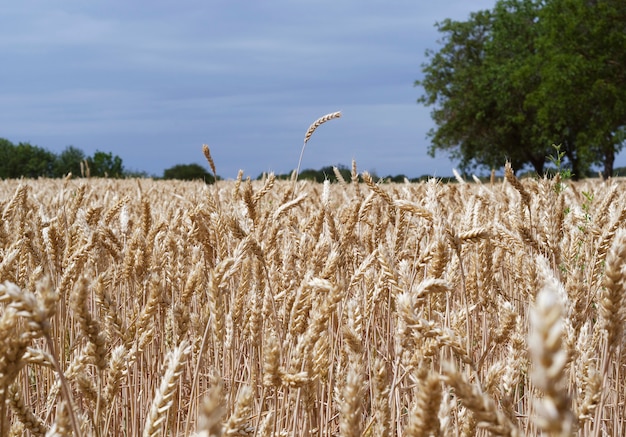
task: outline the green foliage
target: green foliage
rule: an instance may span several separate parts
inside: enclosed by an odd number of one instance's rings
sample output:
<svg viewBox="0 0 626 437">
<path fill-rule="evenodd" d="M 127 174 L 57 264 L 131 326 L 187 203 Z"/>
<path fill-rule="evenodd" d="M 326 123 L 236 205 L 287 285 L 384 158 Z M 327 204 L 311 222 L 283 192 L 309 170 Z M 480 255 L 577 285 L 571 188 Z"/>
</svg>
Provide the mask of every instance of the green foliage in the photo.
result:
<svg viewBox="0 0 626 437">
<path fill-rule="evenodd" d="M 91 157 L 85 158 L 84 151 L 69 145 L 61 154 L 57 155 L 43 148 L 26 143 L 20 143 L 16 145 L 6 139 L 0 138 L 0 179 L 27 177 L 25 178 L 50 177 L 65 177 L 70 171 L 75 178 L 81 176 L 81 162 L 86 160 L 88 163 L 90 176 L 110 177 L 123 177 L 125 174 L 121 158 L 108 153 L 98 151 Z"/>
<path fill-rule="evenodd" d="M 611 177 L 615 156 L 624 146 L 624 138 L 620 136 L 626 123 L 626 3 L 622 0 L 553 0 L 545 3 L 542 9 L 542 19 L 546 24 L 538 44 L 544 59 L 551 61 L 541 63 L 542 86 L 528 98 L 531 103 L 537 105 L 540 125 L 548 127 L 543 132 L 558 138 L 563 144 L 574 173 L 586 171 L 590 164 L 603 164 L 605 177 Z"/>
<path fill-rule="evenodd" d="M 0 179 L 25 177 L 29 178 L 46 177 L 52 177 L 53 175 L 56 158 L 54 154 L 40 147 L 31 145 L 30 143 L 20 143 L 16 145 L 5 139 L 0 139 Z"/>
<path fill-rule="evenodd" d="M 11 169 L 8 165 L 9 160 L 12 153 L 15 147 L 9 140 L 0 137 L 0 179 L 5 179 L 11 177 L 10 174 Z"/>
<path fill-rule="evenodd" d="M 96 151 L 93 156 L 87 158 L 90 176 L 101 177 L 121 178 L 124 174 L 123 163 L 121 157 L 112 155 L 112 153 L 107 153 L 100 151 Z"/>
<path fill-rule="evenodd" d="M 564 167 L 563 163 L 563 159 L 566 153 L 560 149 L 562 149 L 561 143 L 560 145 L 553 144 L 552 147 L 554 150 L 554 154 L 547 157 L 552 163 L 556 168 L 556 173 L 559 177 L 556 181 L 554 189 L 557 194 L 559 194 L 566 189 L 566 185 L 561 181 L 564 180 L 571 179 L 572 173 L 570 168 Z"/>
<path fill-rule="evenodd" d="M 530 165 L 541 175 L 550 150 L 547 144 L 560 143 L 574 178 L 585 175 L 593 164 L 603 164 L 606 177 L 611 174 L 615 155 L 625 144 L 626 104 L 626 4 L 623 0 L 598 0 L 591 2 L 584 0 L 499 0 L 492 10 L 475 12 L 465 21 L 445 20 L 436 26 L 443 35 L 440 52 L 427 51 L 429 62 L 423 66 L 424 78 L 415 83 L 425 90 L 418 102 L 434 106 L 432 115 L 437 127 L 429 132 L 432 142 L 429 153 L 444 151 L 459 161 L 462 170 L 479 167 L 498 168 L 508 159 L 517 170 Z"/>
<path fill-rule="evenodd" d="M 198 164 L 180 164 L 164 170 L 163 179 L 193 180 L 202 180 L 209 184 L 213 184 L 215 180 L 214 176 L 208 172 L 205 168 Z"/>
<path fill-rule="evenodd" d="M 457 159 L 463 172 L 476 168 L 500 168 L 508 159 L 518 171 L 530 163 L 538 173 L 542 172 L 547 150 L 534 144 L 533 131 L 529 126 L 535 113 L 524 106 L 525 93 L 538 81 L 531 64 L 537 10 L 531 1 L 518 2 L 499 2 L 493 11 L 480 11 L 472 14 L 466 23 L 447 20 L 437 25 L 438 30 L 444 34 L 442 48 L 438 53 L 426 52 L 432 61 L 423 67 L 425 78 L 415 84 L 424 87 L 425 93 L 418 101 L 427 105 L 435 105 L 432 116 L 438 127 L 429 132 L 432 142 L 429 152 L 433 157 L 437 150 L 448 152 L 453 159 Z"/>
<path fill-rule="evenodd" d="M 81 162 L 85 160 L 85 155 L 83 151 L 73 146 L 68 146 L 64 151 L 59 154 L 56 160 L 54 168 L 54 177 L 63 177 L 70 173 L 74 176 L 77 177 L 81 175 L 81 170 L 80 166 Z"/>
<path fill-rule="evenodd" d="M 318 170 L 310 169 L 303 170 L 299 173 L 298 180 L 308 180 L 320 183 L 328 180 L 332 182 L 336 182 L 338 181 L 334 171 L 333 166 L 326 166 Z M 351 170 L 344 165 L 340 164 L 336 166 L 344 180 L 348 182 L 351 181 Z M 291 179 L 291 173 L 287 174 L 280 174 L 276 176 L 279 179 L 287 180 Z M 259 175 L 257 179 L 259 180 L 263 178 L 263 175 Z"/>
<path fill-rule="evenodd" d="M 566 152 L 562 150 L 562 144 L 553 144 L 552 147 L 554 150 L 554 155 L 548 155 L 547 157 L 550 161 L 556 168 L 557 173 L 559 174 L 562 179 L 568 179 L 572 178 L 572 170 L 564 166 L 563 158 L 566 156 Z"/>
<path fill-rule="evenodd" d="M 124 172 L 124 177 L 127 178 L 154 178 L 155 176 L 150 174 L 146 171 L 138 170 L 133 170 L 125 169 Z"/>
</svg>

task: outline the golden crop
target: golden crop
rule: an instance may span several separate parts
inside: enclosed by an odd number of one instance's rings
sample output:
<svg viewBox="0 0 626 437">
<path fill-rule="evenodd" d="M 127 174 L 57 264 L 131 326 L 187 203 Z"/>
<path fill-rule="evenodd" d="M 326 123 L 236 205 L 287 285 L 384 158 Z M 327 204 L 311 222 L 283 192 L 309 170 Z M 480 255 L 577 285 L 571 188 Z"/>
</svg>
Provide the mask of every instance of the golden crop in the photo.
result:
<svg viewBox="0 0 626 437">
<path fill-rule="evenodd" d="M 158 435 L 357 436 L 556 435 L 619 435 L 625 433 L 626 361 L 624 351 L 626 233 L 622 230 L 626 214 L 626 191 L 617 180 L 564 183 L 556 179 L 518 180 L 509 171 L 506 180 L 482 184 L 378 184 L 364 173 L 360 184 L 353 165 L 353 181 L 330 184 L 278 181 L 271 174 L 262 181 L 220 181 L 211 187 L 199 182 L 82 179 L 0 181 L 0 435 L 154 436 Z"/>
</svg>

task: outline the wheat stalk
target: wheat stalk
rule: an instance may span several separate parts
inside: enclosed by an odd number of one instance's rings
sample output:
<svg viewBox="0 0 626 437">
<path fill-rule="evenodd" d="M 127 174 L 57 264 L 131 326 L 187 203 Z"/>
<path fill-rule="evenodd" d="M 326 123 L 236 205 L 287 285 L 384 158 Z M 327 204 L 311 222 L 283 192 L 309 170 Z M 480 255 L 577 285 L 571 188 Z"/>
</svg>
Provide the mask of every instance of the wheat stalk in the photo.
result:
<svg viewBox="0 0 626 437">
<path fill-rule="evenodd" d="M 333 119 L 340 118 L 342 114 L 338 110 L 338 112 L 329 113 L 319 118 L 312 124 L 310 126 L 306 132 L 304 137 L 304 141 L 297 167 L 295 171 L 295 180 L 297 181 L 305 148 L 307 143 L 317 128 L 323 124 Z M 294 189 L 295 191 L 295 184 Z"/>
<path fill-rule="evenodd" d="M 377 183 L 367 174 L 359 175 L 353 162 L 350 182 L 335 184 L 304 183 L 294 199 L 293 183 L 268 175 L 261 180 L 221 181 L 208 191 L 204 184 L 180 181 L 88 179 L 0 181 L 0 193 L 0 399 L 1 435 L 123 435 L 224 435 L 405 435 L 562 434 L 573 428 L 578 436 L 619 435 L 625 424 L 623 377 L 625 233 L 619 229 L 626 210 L 626 185 L 589 180 L 568 183 L 568 189 L 557 194 L 553 189 L 558 180 L 529 178 L 502 184 Z M 529 198 L 515 200 L 522 188 Z M 362 178 L 369 193 L 359 191 Z"/>
</svg>

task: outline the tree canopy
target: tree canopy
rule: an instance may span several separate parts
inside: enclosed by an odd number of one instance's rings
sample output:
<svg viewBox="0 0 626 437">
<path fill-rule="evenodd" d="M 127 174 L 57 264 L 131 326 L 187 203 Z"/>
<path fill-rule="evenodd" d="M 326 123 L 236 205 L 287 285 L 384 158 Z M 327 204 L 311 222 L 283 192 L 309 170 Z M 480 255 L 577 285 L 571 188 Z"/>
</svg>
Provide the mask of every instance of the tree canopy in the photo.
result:
<svg viewBox="0 0 626 437">
<path fill-rule="evenodd" d="M 0 139 L 0 178 L 4 179 L 9 178 L 18 178 L 22 176 L 32 178 L 41 176 L 46 177 L 53 177 L 56 158 L 54 154 L 42 148 L 26 143 L 20 143 L 16 145 L 5 139 Z"/>
<path fill-rule="evenodd" d="M 27 177 L 28 178 L 47 177 L 64 177 L 69 173 L 78 176 L 121 177 L 125 175 L 122 159 L 118 156 L 100 151 L 96 151 L 93 156 L 87 157 L 82 150 L 73 146 L 69 146 L 58 155 L 41 147 L 21 142 L 16 145 L 4 138 L 0 138 L 0 179 Z"/>
<path fill-rule="evenodd" d="M 198 164 L 194 163 L 192 164 L 179 164 L 164 170 L 163 178 L 166 179 L 191 180 L 202 180 L 210 184 L 215 182 L 214 176 L 208 172 L 205 168 Z"/>
<path fill-rule="evenodd" d="M 81 174 L 81 168 L 80 163 L 86 159 L 84 152 L 80 149 L 73 146 L 68 146 L 64 151 L 59 154 L 56 161 L 55 172 L 55 176 L 63 176 L 70 173 L 77 176 Z"/>
<path fill-rule="evenodd" d="M 90 175 L 100 177 L 109 177 L 118 178 L 123 176 L 124 172 L 122 159 L 118 156 L 114 156 L 113 154 L 100 151 L 96 151 L 92 157 L 87 158 Z"/>
<path fill-rule="evenodd" d="M 624 145 L 626 117 L 626 2 L 621 0 L 499 0 L 493 9 L 475 12 L 465 21 L 444 20 L 436 25 L 442 35 L 440 51 L 426 51 L 429 62 L 423 65 L 424 77 L 416 82 L 425 92 L 417 101 L 433 108 L 432 117 L 437 127 L 428 132 L 432 142 L 428 152 L 433 155 L 438 151 L 448 152 L 463 170 L 478 168 L 500 168 L 508 159 L 517 170 L 530 166 L 538 173 L 542 174 L 553 143 L 561 144 L 574 176 L 583 176 L 592 165 L 603 165 L 605 177 L 612 174 L 615 155 Z"/>
</svg>

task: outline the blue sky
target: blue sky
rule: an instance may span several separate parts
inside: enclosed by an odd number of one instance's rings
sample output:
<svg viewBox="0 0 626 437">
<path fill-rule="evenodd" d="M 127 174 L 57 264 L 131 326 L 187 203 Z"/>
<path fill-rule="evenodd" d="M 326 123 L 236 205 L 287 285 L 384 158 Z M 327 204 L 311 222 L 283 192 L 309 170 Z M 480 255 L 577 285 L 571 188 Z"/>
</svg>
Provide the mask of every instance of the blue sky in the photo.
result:
<svg viewBox="0 0 626 437">
<path fill-rule="evenodd" d="M 241 168 L 252 178 L 267 170 L 285 174 L 296 167 L 305 131 L 316 118 L 339 109 L 344 116 L 319 127 L 307 145 L 302 168 L 341 164 L 349 165 L 354 157 L 360 169 L 374 171 L 380 175 L 451 175 L 454 164 L 444 155 L 428 158 L 426 132 L 433 126 L 429 109 L 415 103 L 422 90 L 412 85 L 420 74 L 426 48 L 438 49 L 435 22 L 448 18 L 465 19 L 471 11 L 493 7 L 494 0 L 342 0 L 283 0 L 261 1 L 223 0 L 136 1 L 120 0 L 23 0 L 4 4 L 0 24 L 0 135 L 14 142 L 27 141 L 58 153 L 71 144 L 91 155 L 97 149 L 121 156 L 126 168 L 161 175 L 166 167 L 195 162 L 205 165 L 201 144 L 209 144 L 219 175 L 233 179 Z"/>
</svg>

